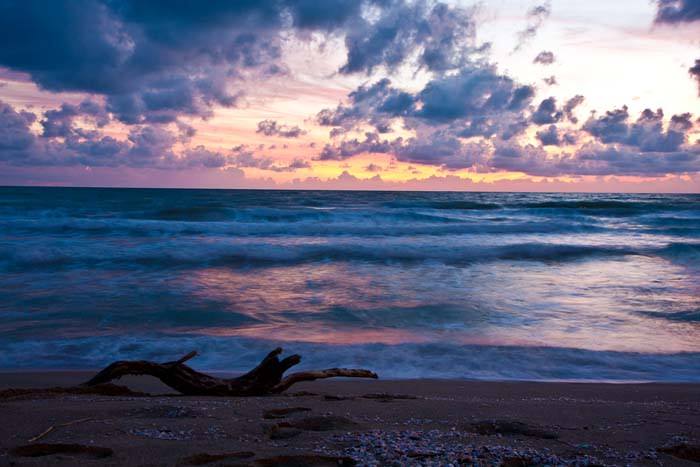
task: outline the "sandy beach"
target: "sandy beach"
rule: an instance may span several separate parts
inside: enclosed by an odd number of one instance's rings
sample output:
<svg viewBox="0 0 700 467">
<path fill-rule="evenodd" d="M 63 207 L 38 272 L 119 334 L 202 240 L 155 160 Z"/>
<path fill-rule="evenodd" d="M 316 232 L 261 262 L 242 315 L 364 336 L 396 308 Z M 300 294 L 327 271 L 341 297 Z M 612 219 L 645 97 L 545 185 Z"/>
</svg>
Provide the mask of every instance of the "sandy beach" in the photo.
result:
<svg viewBox="0 0 700 467">
<path fill-rule="evenodd" d="M 178 396 L 150 377 L 127 377 L 118 382 L 132 389 L 156 394 L 150 397 L 45 394 L 11 395 L 6 392 L 0 400 L 0 465 L 424 465 L 692 465 L 700 435 L 700 386 L 696 384 L 637 384 L 490 382 L 449 380 L 323 381 L 295 385 L 288 394 L 270 397 L 228 398 Z M 47 372 L 0 373 L 0 389 L 34 387 L 70 386 L 86 380 L 92 372 Z M 58 448 L 65 452 L 52 454 Z"/>
<path fill-rule="evenodd" d="M 0 0 L 0 467 L 31 466 L 427 467 L 700 466 L 700 0 L 252 0 Z"/>
</svg>

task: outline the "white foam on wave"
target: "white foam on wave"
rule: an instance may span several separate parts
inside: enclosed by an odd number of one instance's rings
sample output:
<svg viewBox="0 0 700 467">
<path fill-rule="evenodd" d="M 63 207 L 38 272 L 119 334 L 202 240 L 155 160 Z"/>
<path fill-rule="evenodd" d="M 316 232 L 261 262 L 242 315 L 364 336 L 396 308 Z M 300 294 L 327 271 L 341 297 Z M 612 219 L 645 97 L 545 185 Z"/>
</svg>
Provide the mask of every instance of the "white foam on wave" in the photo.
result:
<svg viewBox="0 0 700 467">
<path fill-rule="evenodd" d="M 343 345 L 314 344 L 289 342 L 284 345 L 287 353 L 301 353 L 304 362 L 298 368 L 363 367 L 378 372 L 381 378 L 431 378 L 507 380 L 638 381 L 700 382 L 700 372 L 696 366 L 700 353 L 686 353 L 664 354 L 600 351 L 570 348 L 545 347 L 456 345 L 444 344 L 412 344 L 390 345 L 381 344 Z M 191 364 L 198 369 L 215 371 L 244 372 L 252 367 L 277 344 L 263 340 L 194 336 L 110 336 L 64 340 L 52 340 L 0 343 L 0 369 L 43 367 L 62 368 L 97 368 L 119 359 L 147 359 L 159 361 L 171 360 L 192 349 L 197 349 L 201 354 Z"/>
</svg>

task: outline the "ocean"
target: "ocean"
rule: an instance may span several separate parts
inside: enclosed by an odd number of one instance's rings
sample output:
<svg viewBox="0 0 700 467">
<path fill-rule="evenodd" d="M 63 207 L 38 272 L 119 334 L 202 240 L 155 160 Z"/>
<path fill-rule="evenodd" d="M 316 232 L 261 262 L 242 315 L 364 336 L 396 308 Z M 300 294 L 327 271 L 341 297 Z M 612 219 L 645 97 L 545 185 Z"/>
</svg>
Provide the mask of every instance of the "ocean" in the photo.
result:
<svg viewBox="0 0 700 467">
<path fill-rule="evenodd" d="M 129 189 L 0 187 L 0 369 L 97 368 L 117 359 L 173 360 L 194 349 L 202 354 L 190 363 L 200 370 L 245 371 L 276 345 L 304 356 L 300 368 L 365 367 L 386 378 L 436 378 L 617 381 L 700 381 L 700 195 L 467 193 Z"/>
</svg>

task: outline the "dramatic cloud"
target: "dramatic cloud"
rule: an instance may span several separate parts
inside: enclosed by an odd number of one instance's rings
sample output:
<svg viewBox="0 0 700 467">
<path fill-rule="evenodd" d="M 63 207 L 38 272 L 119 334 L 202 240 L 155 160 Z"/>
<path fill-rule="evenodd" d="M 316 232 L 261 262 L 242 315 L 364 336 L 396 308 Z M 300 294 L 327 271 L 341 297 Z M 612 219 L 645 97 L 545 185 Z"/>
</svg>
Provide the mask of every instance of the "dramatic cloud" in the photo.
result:
<svg viewBox="0 0 700 467">
<path fill-rule="evenodd" d="M 133 127 L 125 140 L 119 140 L 95 130 L 85 130 L 72 126 L 73 108 L 64 106 L 55 111 L 48 111 L 42 121 L 44 129 L 41 135 L 35 135 L 29 126 L 37 119 L 34 115 L 26 112 L 17 112 L 5 103 L 0 103 L 0 160 L 11 165 L 40 166 L 69 166 L 80 165 L 98 167 L 115 167 L 119 166 L 140 167 L 160 167 L 167 168 L 176 167 L 181 161 L 171 150 L 177 139 L 176 136 L 165 128 L 150 125 Z"/>
<path fill-rule="evenodd" d="M 469 61 L 471 54 L 484 52 L 484 47 L 475 47 L 475 36 L 476 30 L 471 10 L 453 7 L 440 3 L 431 3 L 423 1 L 414 2 L 384 2 L 393 6 L 384 9 L 374 21 L 362 20 L 353 25 L 346 36 L 345 43 L 348 51 L 347 62 L 341 69 L 342 73 L 364 72 L 369 73 L 381 66 L 392 71 L 410 59 L 415 59 L 419 67 L 440 72 L 457 68 Z"/>
<path fill-rule="evenodd" d="M 240 90 L 233 88 L 231 83 L 245 78 L 247 74 L 266 76 L 284 73 L 280 55 L 283 32 L 290 30 L 304 32 L 332 32 L 352 22 L 354 27 L 373 28 L 360 16 L 361 10 L 371 4 L 393 11 L 399 6 L 379 0 L 352 1 L 330 0 L 318 3 L 305 0 L 284 0 L 187 2 L 124 0 L 77 0 L 66 3 L 46 2 L 39 0 L 9 0 L 0 5 L 0 66 L 27 73 L 42 88 L 52 91 L 74 91 L 99 94 L 106 96 L 107 109 L 123 122 L 130 124 L 149 122 L 164 123 L 175 121 L 179 115 L 210 116 L 212 105 L 228 107 L 235 105 L 240 97 Z M 433 41 L 428 33 L 414 40 Z"/>
<path fill-rule="evenodd" d="M 238 146 L 232 149 L 232 157 L 227 161 L 236 167 L 241 168 L 254 168 L 262 170 L 266 170 L 276 172 L 292 172 L 299 169 L 310 168 L 309 162 L 296 157 L 290 164 L 281 164 L 273 158 L 264 156 L 259 156 L 245 146 Z"/>
<path fill-rule="evenodd" d="M 22 154 L 25 150 L 31 146 L 34 140 L 34 135 L 30 132 L 29 127 L 36 119 L 35 114 L 28 112 L 18 112 L 8 104 L 0 101 L 0 157 L 5 158 L 13 158 Z"/>
<path fill-rule="evenodd" d="M 591 116 L 580 128 L 572 127 L 580 122 L 574 111 L 586 100 L 581 94 L 567 100 L 560 106 L 555 97 L 544 98 L 534 108 L 530 104 L 535 92 L 533 87 L 519 85 L 510 78 L 497 72 L 494 66 L 482 61 L 464 66 L 456 72 L 434 77 L 419 91 L 409 92 L 396 88 L 388 78 L 361 86 L 350 94 L 349 103 L 318 113 L 317 120 L 322 125 L 333 126 L 332 137 L 342 139 L 326 145 L 318 158 L 322 160 L 343 160 L 365 153 L 389 154 L 401 162 L 438 166 L 445 170 L 516 171 L 538 176 L 583 175 L 624 175 L 626 166 L 630 174 L 650 176 L 699 170 L 697 145 L 688 145 L 688 133 L 693 127 L 690 114 L 674 115 L 667 124 L 662 111 L 645 110 L 636 121 L 631 122 L 627 108 L 612 110 L 599 117 Z M 400 121 L 397 125 L 415 131 L 416 137 L 379 138 L 379 124 Z M 534 133 L 540 146 L 510 140 L 523 134 L 532 124 L 545 127 Z M 375 126 L 375 131 L 365 133 L 364 139 L 347 136 L 367 126 Z M 548 153 L 546 146 L 558 151 L 573 147 L 573 152 Z M 582 143 L 585 150 L 574 147 Z"/>
<path fill-rule="evenodd" d="M 700 20 L 700 3 L 696 0 L 656 0 L 658 11 L 654 22 L 671 24 L 696 21 Z"/>
<path fill-rule="evenodd" d="M 534 94 L 534 90 L 528 86 L 519 86 L 511 78 L 500 74 L 491 66 L 463 68 L 459 74 L 442 78 L 429 82 L 417 96 L 423 105 L 416 113 L 418 117 L 432 121 L 444 122 L 451 120 L 502 114 L 511 111 L 518 111 L 525 107 Z"/>
<path fill-rule="evenodd" d="M 227 165 L 229 158 L 220 152 L 211 151 L 200 145 L 190 149 L 186 150 L 183 155 L 183 159 L 185 160 L 187 166 L 192 167 L 221 168 Z"/>
<path fill-rule="evenodd" d="M 657 13 L 655 19 L 655 23 L 662 24 L 678 25 L 679 24 L 700 21 L 700 1 L 696 0 L 656 0 L 657 6 Z M 700 59 L 697 59 L 694 66 L 689 69 L 689 73 L 698 83 L 698 93 L 700 97 Z"/>
<path fill-rule="evenodd" d="M 657 152 L 664 153 L 677 152 L 687 141 L 687 132 L 692 126 L 689 114 L 674 116 L 668 128 L 664 130 L 664 115 L 662 110 L 653 111 L 649 109 L 644 110 L 635 123 L 629 123 L 629 115 L 627 107 L 622 108 L 609 111 L 599 118 L 592 117 L 584 124 L 583 129 L 599 139 L 603 143 L 619 143 L 635 147 L 645 152 Z"/>
<path fill-rule="evenodd" d="M 692 77 L 696 79 L 698 83 L 698 92 L 700 97 L 700 59 L 697 59 L 694 66 L 689 69 L 689 73 Z"/>
<path fill-rule="evenodd" d="M 542 51 L 534 58 L 533 63 L 538 64 L 545 65 L 549 65 L 555 63 L 555 57 L 552 51 Z"/>
<path fill-rule="evenodd" d="M 73 134 L 77 131 L 74 125 L 74 120 L 79 117 L 90 118 L 97 127 L 105 127 L 110 121 L 110 117 L 103 107 L 93 101 L 87 100 L 77 106 L 68 104 L 63 104 L 59 109 L 47 111 L 41 123 L 43 130 L 42 136 L 47 137 L 67 137 Z"/>
<path fill-rule="evenodd" d="M 173 121 L 181 114 L 207 116 L 211 103 L 229 107 L 236 102 L 237 93 L 227 88 L 226 80 L 239 69 L 262 67 L 261 72 L 273 72 L 270 66 L 279 55 L 279 47 L 270 36 L 256 30 L 251 33 L 249 24 L 259 28 L 279 22 L 271 12 L 231 2 L 209 2 L 205 5 L 164 2 L 78 0 L 64 4 L 28 0 L 3 2 L 0 8 L 0 42 L 14 45 L 0 49 L 0 65 L 28 73 L 39 86 L 52 91 L 77 91 L 101 94 L 107 96 L 107 108 L 121 120 L 128 123 Z"/>
<path fill-rule="evenodd" d="M 395 152 L 397 160 L 404 162 L 435 165 L 452 170 L 475 168 L 485 162 L 490 150 L 487 143 L 483 142 L 473 143 L 464 143 L 448 132 L 439 131 L 423 137 L 412 138 L 403 144 L 397 145 Z"/>
<path fill-rule="evenodd" d="M 564 106 L 563 112 L 567 119 L 574 124 L 578 123 L 578 119 L 574 113 L 575 109 L 585 101 L 585 97 L 581 95 L 576 95 L 567 101 Z"/>
<path fill-rule="evenodd" d="M 517 38 L 517 44 L 514 49 L 514 51 L 518 51 L 537 35 L 537 33 L 551 13 L 551 4 L 547 2 L 534 7 L 527 12 L 527 24 L 526 28 L 518 33 Z"/>
<path fill-rule="evenodd" d="M 541 125 L 557 123 L 565 118 L 574 123 L 578 122 L 577 118 L 574 114 L 575 109 L 586 99 L 583 96 L 577 95 L 567 101 L 562 109 L 559 108 L 555 97 L 550 97 L 541 101 L 537 108 L 533 113 L 531 117 L 532 122 L 538 125 Z"/>
<path fill-rule="evenodd" d="M 562 134 L 558 129 L 556 125 L 551 125 L 544 130 L 536 132 L 536 136 L 543 146 L 553 146 L 572 145 L 576 143 L 577 141 L 576 135 L 572 133 L 566 133 Z"/>
<path fill-rule="evenodd" d="M 382 132 L 388 120 L 401 117 L 407 126 L 453 124 L 459 126 L 464 137 L 480 135 L 488 136 L 506 127 L 510 128 L 527 106 L 534 95 L 534 89 L 529 86 L 520 86 L 507 76 L 499 74 L 493 66 L 481 64 L 463 68 L 455 74 L 438 77 L 428 82 L 422 90 L 411 93 L 394 88 L 390 80 L 383 79 L 372 85 L 362 86 L 351 93 L 349 105 L 342 105 L 333 110 L 327 109 L 320 112 L 316 118 L 321 125 L 349 128 L 366 122 L 376 127 L 378 132 Z"/>
<path fill-rule="evenodd" d="M 381 140 L 377 133 L 367 132 L 365 136 L 364 140 L 352 139 L 342 141 L 339 145 L 335 146 L 328 144 L 324 147 L 319 157 L 319 160 L 343 160 L 362 153 L 389 153 L 396 147 L 396 143 L 401 141 L 398 139 L 393 143 L 386 140 Z"/>
<path fill-rule="evenodd" d="M 296 138 L 306 133 L 302 129 L 296 126 L 279 125 L 275 120 L 265 120 L 258 123 L 256 132 L 263 134 L 266 136 L 277 136 L 285 138 Z"/>
<path fill-rule="evenodd" d="M 550 96 L 549 98 L 542 100 L 537 109 L 532 116 L 532 120 L 534 123 L 539 125 L 550 124 L 558 122 L 563 118 L 564 112 L 558 109 L 557 106 L 556 98 Z"/>
<path fill-rule="evenodd" d="M 99 120 L 103 115 L 103 109 L 90 101 L 86 101 L 77 106 L 64 104 L 59 108 L 46 111 L 41 122 L 43 130 L 40 134 L 33 133 L 31 126 L 37 120 L 35 114 L 28 112 L 19 112 L 0 100 L 0 162 L 17 166 L 63 166 L 116 167 L 174 169 L 200 168 L 217 169 L 233 167 L 254 168 L 276 172 L 288 172 L 310 167 L 309 162 L 296 157 L 290 164 L 282 164 L 270 157 L 258 156 L 243 145 L 228 151 L 212 151 L 201 145 L 175 152 L 176 145 L 191 136 L 192 128 L 183 124 L 175 126 L 176 132 L 163 125 L 133 125 L 125 139 L 116 139 L 98 130 L 86 130 L 74 124 L 76 118 L 93 118 Z"/>
<path fill-rule="evenodd" d="M 8 0 L 0 3 L 0 68 L 20 81 L 29 79 L 42 90 L 57 94 L 71 103 L 16 107 L 0 102 L 0 160 L 4 166 L 89 167 L 228 171 L 232 173 L 291 172 L 320 166 L 338 168 L 349 158 L 374 153 L 391 162 L 384 170 L 425 164 L 441 171 L 467 170 L 479 173 L 513 171 L 544 177 L 594 175 L 636 175 L 652 177 L 700 171 L 697 123 L 689 112 L 666 117 L 661 110 L 644 110 L 638 118 L 630 117 L 628 107 L 592 114 L 580 123 L 576 112 L 584 101 L 583 95 L 550 97 L 545 88 L 557 84 L 554 75 L 536 84 L 516 80 L 508 63 L 496 64 L 490 54 L 490 45 L 477 42 L 477 10 L 431 0 L 267 0 L 253 1 L 81 0 L 57 3 L 34 0 Z M 330 54 L 328 45 L 345 44 L 327 63 L 334 63 L 328 76 L 354 88 L 339 104 L 335 99 L 301 127 L 266 118 L 250 130 L 271 138 L 314 138 L 320 125 L 330 137 L 303 145 L 308 154 L 290 154 L 294 145 L 250 145 L 250 141 L 227 141 L 226 146 L 243 143 L 233 149 L 209 148 L 201 144 L 211 134 L 197 133 L 198 119 L 208 119 L 219 109 L 254 102 L 243 91 L 266 79 L 283 76 L 293 80 L 294 67 L 305 47 Z M 656 23 L 677 24 L 698 20 L 697 1 L 657 0 Z M 525 29 L 518 33 L 517 51 L 533 39 L 551 13 L 550 2 L 533 7 L 527 14 Z M 546 66 L 555 62 L 554 52 L 543 50 L 532 62 Z M 700 85 L 700 59 L 688 72 Z M 382 166 L 363 160 L 364 171 L 379 172 Z M 230 113 L 223 111 L 216 113 L 217 124 Z M 265 93 L 280 80 L 258 87 Z M 318 78 L 318 70 L 309 70 L 310 82 Z M 338 183 L 352 182 L 350 175 L 338 178 Z"/>
<path fill-rule="evenodd" d="M 339 127 L 331 131 L 331 138 L 343 133 L 348 129 L 362 122 L 367 121 L 376 128 L 379 133 L 388 128 L 388 121 L 395 117 L 406 116 L 414 112 L 415 96 L 409 93 L 395 89 L 387 77 L 371 85 L 363 85 L 349 94 L 349 105 L 339 105 L 335 110 L 323 109 L 317 116 L 317 120 L 320 125 Z"/>
<path fill-rule="evenodd" d="M 586 145 L 573 154 L 564 152 L 554 155 L 547 154 L 543 149 L 531 145 L 521 146 L 511 143 L 498 146 L 491 161 L 491 166 L 502 170 L 517 171 L 537 176 L 554 177 L 564 175 L 590 175 L 594 176 L 615 175 L 632 175 L 650 177 L 657 177 L 669 174 L 693 173 L 700 170 L 700 147 L 696 147 L 691 150 L 667 153 L 644 152 L 639 150 L 594 144 Z"/>
</svg>

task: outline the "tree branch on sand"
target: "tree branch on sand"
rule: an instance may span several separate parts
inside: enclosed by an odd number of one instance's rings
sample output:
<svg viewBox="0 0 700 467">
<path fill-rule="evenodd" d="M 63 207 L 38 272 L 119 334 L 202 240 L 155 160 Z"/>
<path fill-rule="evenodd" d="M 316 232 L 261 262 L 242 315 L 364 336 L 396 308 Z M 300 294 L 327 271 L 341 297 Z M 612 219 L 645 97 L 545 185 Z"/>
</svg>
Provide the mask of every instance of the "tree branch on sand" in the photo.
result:
<svg viewBox="0 0 700 467">
<path fill-rule="evenodd" d="M 282 348 L 277 348 L 268 354 L 256 368 L 241 376 L 228 379 L 217 378 L 194 370 L 184 363 L 197 355 L 196 351 L 191 352 L 176 361 L 161 363 L 146 361 L 117 361 L 106 367 L 83 385 L 89 387 L 102 385 L 128 375 L 150 375 L 160 380 L 166 385 L 186 396 L 222 396 L 229 397 L 252 396 L 262 396 L 281 393 L 293 385 L 302 382 L 335 377 L 378 378 L 377 374 L 368 370 L 335 368 L 315 371 L 297 372 L 284 377 L 284 372 L 301 361 L 300 355 L 292 355 L 281 360 L 277 357 L 282 353 Z"/>
</svg>

